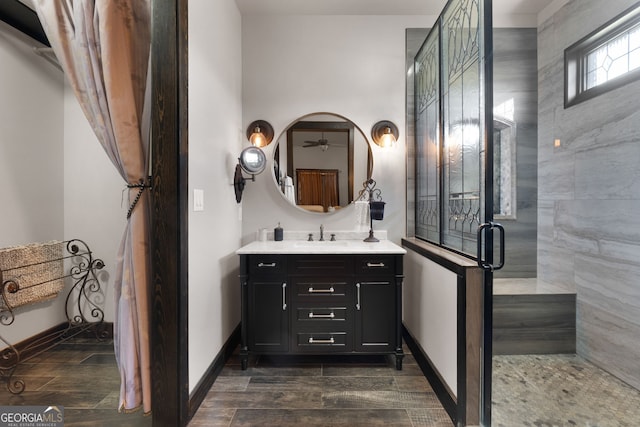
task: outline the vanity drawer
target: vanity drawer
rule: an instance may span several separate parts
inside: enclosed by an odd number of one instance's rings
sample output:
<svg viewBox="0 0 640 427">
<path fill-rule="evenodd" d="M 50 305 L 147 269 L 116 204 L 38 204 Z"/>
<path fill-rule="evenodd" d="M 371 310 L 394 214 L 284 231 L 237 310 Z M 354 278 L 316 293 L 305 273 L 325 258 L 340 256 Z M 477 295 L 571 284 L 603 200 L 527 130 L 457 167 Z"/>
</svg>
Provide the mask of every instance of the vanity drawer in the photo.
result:
<svg viewBox="0 0 640 427">
<path fill-rule="evenodd" d="M 380 255 L 360 255 L 355 258 L 355 267 L 357 275 L 389 275 L 395 273 L 395 257 L 392 255 L 387 255 L 384 254 Z"/>
<path fill-rule="evenodd" d="M 307 352 L 311 353 L 316 352 L 320 353 L 333 352 L 333 351 L 338 352 L 350 351 L 352 347 L 349 336 L 346 332 L 338 331 L 334 331 L 330 332 L 303 332 L 297 333 L 294 352 Z"/>
<path fill-rule="evenodd" d="M 339 277 L 294 277 L 292 281 L 293 297 L 298 300 L 315 301 L 345 301 L 351 280 L 347 280 Z"/>
<path fill-rule="evenodd" d="M 271 276 L 276 275 L 285 275 L 287 270 L 286 256 L 282 255 L 264 254 L 258 255 L 250 255 L 248 258 L 249 275 L 256 277 L 255 275 L 267 275 Z"/>
<path fill-rule="evenodd" d="M 289 273 L 293 275 L 311 275 L 316 276 L 339 275 L 348 275 L 353 274 L 353 258 L 348 256 L 328 255 L 294 255 L 289 258 Z"/>
<path fill-rule="evenodd" d="M 334 322 L 344 322 L 347 318 L 347 307 L 301 307 L 296 309 L 296 321 L 301 324 L 299 325 L 320 323 L 322 324 Z"/>
</svg>

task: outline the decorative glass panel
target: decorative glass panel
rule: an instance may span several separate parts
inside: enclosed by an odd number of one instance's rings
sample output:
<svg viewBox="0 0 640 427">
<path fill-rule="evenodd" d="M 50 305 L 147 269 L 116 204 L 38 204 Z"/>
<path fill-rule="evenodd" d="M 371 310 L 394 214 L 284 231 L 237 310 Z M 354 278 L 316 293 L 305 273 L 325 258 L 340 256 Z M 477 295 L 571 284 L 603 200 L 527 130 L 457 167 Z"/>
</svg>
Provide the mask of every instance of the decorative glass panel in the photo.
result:
<svg viewBox="0 0 640 427">
<path fill-rule="evenodd" d="M 443 162 L 443 201 L 446 205 L 443 224 L 443 245 L 465 253 L 475 255 L 477 249 L 476 236 L 477 227 L 483 222 L 484 206 L 484 184 L 485 142 L 483 137 L 485 126 L 484 120 L 483 59 L 484 52 L 480 42 L 483 30 L 479 18 L 482 14 L 482 3 L 477 0 L 460 0 L 449 4 L 442 17 L 443 75 L 443 117 L 444 129 Z"/>
<path fill-rule="evenodd" d="M 630 29 L 609 40 L 586 54 L 585 90 L 593 88 L 628 73 L 633 70 L 640 67 L 640 26 L 636 25 Z"/>
<path fill-rule="evenodd" d="M 485 81 L 484 70 L 483 23 L 480 19 L 484 12 L 484 0 L 456 0 L 448 3 L 438 21 L 416 56 L 414 65 L 415 73 L 416 189 L 415 233 L 417 237 L 475 257 L 477 250 L 477 230 L 479 225 L 484 222 L 485 206 L 492 207 L 493 199 L 485 200 L 485 177 L 486 145 L 485 136 L 493 137 L 485 125 L 485 85 L 492 83 Z"/>
<path fill-rule="evenodd" d="M 440 181 L 439 164 L 440 130 L 439 119 L 440 101 L 439 82 L 440 78 L 439 57 L 439 36 L 437 29 L 430 33 L 417 55 L 414 67 L 416 74 L 415 85 L 416 113 L 416 236 L 435 243 L 440 244 L 440 212 L 439 197 Z"/>
</svg>

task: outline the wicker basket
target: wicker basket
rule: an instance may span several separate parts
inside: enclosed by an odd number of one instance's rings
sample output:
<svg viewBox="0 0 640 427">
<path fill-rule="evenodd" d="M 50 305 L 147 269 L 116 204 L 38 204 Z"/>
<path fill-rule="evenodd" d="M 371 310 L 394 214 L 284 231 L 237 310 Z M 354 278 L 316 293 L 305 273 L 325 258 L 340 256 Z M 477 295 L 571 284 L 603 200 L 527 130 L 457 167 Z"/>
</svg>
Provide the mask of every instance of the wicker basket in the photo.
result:
<svg viewBox="0 0 640 427">
<path fill-rule="evenodd" d="M 8 309 L 45 301 L 55 298 L 64 287 L 64 242 L 56 241 L 37 243 L 0 249 L 0 270 L 4 291 L 4 298 L 0 298 L 0 309 Z M 17 292 L 13 293 L 9 290 L 17 286 Z"/>
</svg>

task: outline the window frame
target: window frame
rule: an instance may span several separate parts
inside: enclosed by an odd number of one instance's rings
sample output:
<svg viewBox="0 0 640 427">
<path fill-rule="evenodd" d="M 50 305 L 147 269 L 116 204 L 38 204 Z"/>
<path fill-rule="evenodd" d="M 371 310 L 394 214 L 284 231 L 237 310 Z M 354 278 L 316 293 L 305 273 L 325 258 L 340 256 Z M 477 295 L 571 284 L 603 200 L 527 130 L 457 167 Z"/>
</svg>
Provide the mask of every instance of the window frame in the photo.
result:
<svg viewBox="0 0 640 427">
<path fill-rule="evenodd" d="M 593 98 L 634 81 L 640 79 L 640 67 L 586 90 L 586 67 L 587 55 L 597 48 L 609 42 L 640 23 L 640 1 L 617 16 L 564 50 L 564 69 L 565 73 L 564 92 L 564 107 L 567 108 Z"/>
</svg>

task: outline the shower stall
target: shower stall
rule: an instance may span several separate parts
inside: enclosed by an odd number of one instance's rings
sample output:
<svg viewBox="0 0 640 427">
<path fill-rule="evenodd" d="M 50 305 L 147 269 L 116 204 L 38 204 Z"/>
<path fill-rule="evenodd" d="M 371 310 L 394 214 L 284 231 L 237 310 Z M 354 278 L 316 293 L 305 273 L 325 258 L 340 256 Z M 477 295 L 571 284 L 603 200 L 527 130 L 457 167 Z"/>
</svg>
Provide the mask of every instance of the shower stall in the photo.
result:
<svg viewBox="0 0 640 427">
<path fill-rule="evenodd" d="M 493 219 L 504 228 L 504 259 L 496 259 L 496 263 L 504 263 L 504 268 L 493 272 L 492 299 L 492 305 L 491 342 L 490 349 L 493 355 L 556 353 L 575 353 L 576 294 L 574 290 L 539 280 L 537 254 L 538 223 L 537 219 L 538 117 L 537 29 L 531 28 L 497 29 L 493 28 L 493 85 L 491 95 L 493 99 L 492 124 L 485 127 L 482 120 L 490 120 L 491 114 L 482 114 L 474 119 L 467 113 L 477 108 L 472 98 L 479 95 L 467 91 L 469 82 L 485 76 L 462 71 L 462 82 L 459 86 L 451 79 L 450 93 L 463 99 L 459 105 L 452 105 L 446 97 L 428 103 L 434 93 L 418 68 L 433 70 L 441 65 L 428 60 L 436 56 L 436 47 L 429 44 L 430 29 L 407 29 L 407 141 L 416 140 L 417 144 L 408 144 L 407 217 L 407 235 L 438 243 L 462 253 L 475 254 L 475 235 L 485 210 L 483 173 L 475 165 L 484 163 L 483 156 L 491 156 L 491 162 Z M 492 128 L 491 149 L 478 148 L 479 131 Z M 456 70 L 443 67 L 449 78 L 454 77 Z M 437 114 L 444 114 L 444 130 L 440 127 Z M 449 140 L 439 147 L 438 138 L 445 137 Z M 494 248 L 496 255 L 501 245 L 495 244 Z M 438 102 L 449 103 L 443 107 Z"/>
</svg>

